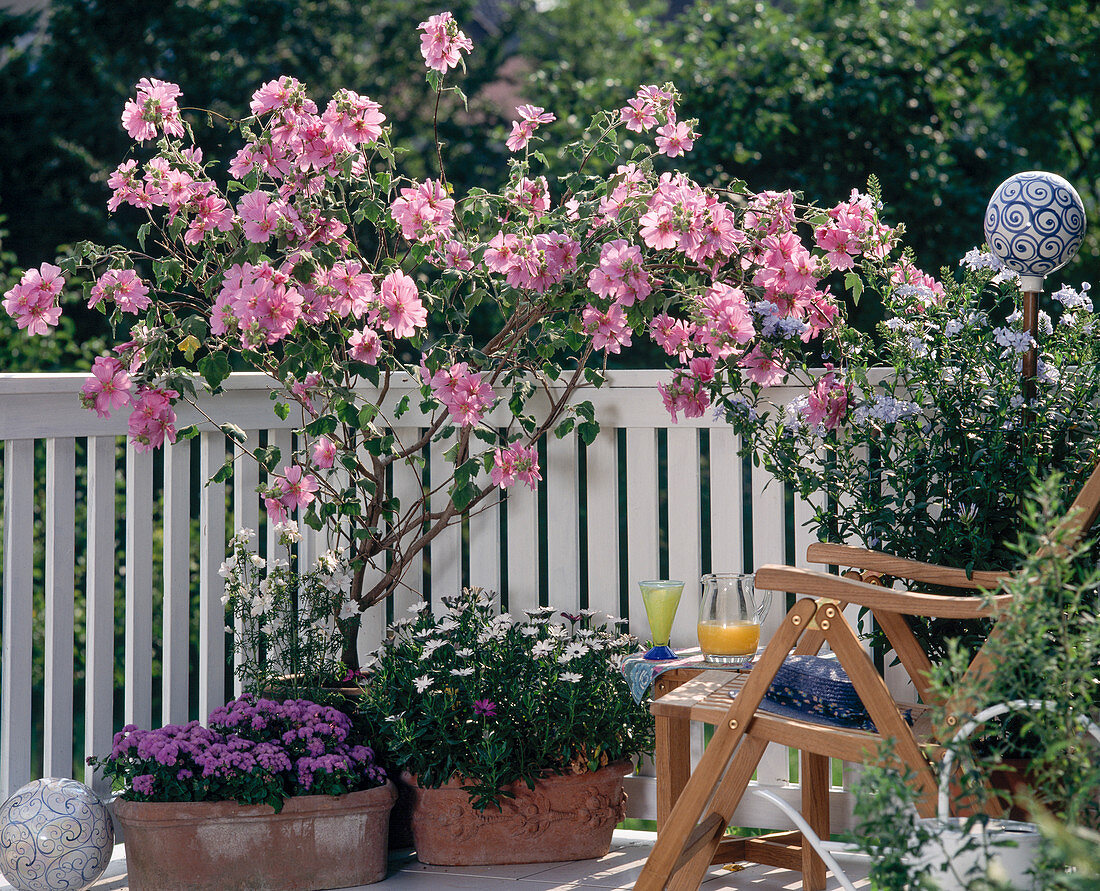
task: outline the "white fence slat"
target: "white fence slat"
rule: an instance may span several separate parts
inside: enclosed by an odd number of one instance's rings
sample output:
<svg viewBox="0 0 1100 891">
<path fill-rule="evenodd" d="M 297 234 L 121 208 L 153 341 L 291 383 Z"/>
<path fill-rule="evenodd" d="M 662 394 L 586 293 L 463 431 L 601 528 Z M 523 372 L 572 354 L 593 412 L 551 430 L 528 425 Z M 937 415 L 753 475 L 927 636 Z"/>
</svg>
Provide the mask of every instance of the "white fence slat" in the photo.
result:
<svg viewBox="0 0 1100 891">
<path fill-rule="evenodd" d="M 452 596 L 460 593 L 462 586 L 461 542 L 462 536 L 461 524 L 456 517 L 430 542 L 431 592 L 433 603 L 438 603 L 441 596 Z M 443 481 L 449 478 L 453 466 L 443 458 L 444 452 L 454 444 L 454 437 L 432 442 L 430 446 L 430 479 L 433 492 L 430 501 L 432 513 L 442 511 L 450 504 L 450 497 Z"/>
<path fill-rule="evenodd" d="M 30 520 L 34 513 L 34 442 L 30 440 L 9 440 L 4 443 L 4 575 L 2 664 L 3 672 L 0 688 L 0 793 L 4 798 L 31 779 L 32 677 L 33 640 L 33 524 Z"/>
<path fill-rule="evenodd" d="M 67 776 L 72 770 L 73 690 L 74 599 L 75 533 L 75 441 L 70 438 L 46 440 L 46 530 L 44 700 L 44 739 L 43 767 L 46 776 Z"/>
<path fill-rule="evenodd" d="M 114 609 L 117 553 L 115 537 L 116 441 L 114 436 L 95 436 L 88 439 L 87 506 L 86 639 L 85 668 L 85 731 L 84 756 L 103 756 L 110 753 L 113 731 L 115 644 Z M 99 770 L 85 767 L 84 782 L 102 797 L 110 792 L 110 784 Z"/>
<path fill-rule="evenodd" d="M 766 564 L 783 564 L 785 560 L 785 543 L 784 492 L 782 484 L 761 467 L 754 466 L 752 472 L 753 563 L 755 570 Z M 761 760 L 757 772 L 758 781 L 769 785 L 775 782 L 785 783 L 791 780 L 791 770 L 786 747 L 770 745 Z M 772 604 L 762 624 L 761 633 L 762 642 L 768 641 L 778 628 L 786 612 L 782 592 L 773 592 Z"/>
<path fill-rule="evenodd" d="M 671 428 L 667 433 L 669 577 L 684 580 L 685 585 L 673 626 L 672 647 L 693 647 L 697 645 L 697 626 L 701 568 L 700 475 L 698 431 L 692 428 Z"/>
<path fill-rule="evenodd" d="M 189 720 L 190 626 L 190 553 L 191 439 L 164 445 L 163 603 L 162 612 L 162 722 L 184 724 Z"/>
<path fill-rule="evenodd" d="M 225 484 L 209 482 L 211 478 L 224 463 L 226 456 L 225 436 L 220 433 L 202 432 L 199 436 L 200 491 L 199 615 L 199 716 L 204 722 L 212 710 L 225 703 L 225 609 L 221 600 L 225 586 L 219 572 L 226 551 L 225 518 Z"/>
<path fill-rule="evenodd" d="M 400 503 L 399 512 L 402 517 L 410 506 L 422 494 L 421 467 L 410 461 L 396 461 L 391 465 L 393 497 Z M 396 620 L 408 614 L 408 607 L 423 600 L 424 591 L 422 561 L 419 556 L 407 570 L 399 586 L 392 596 L 393 615 Z M 418 428 L 403 428 L 392 428 L 396 440 L 403 447 L 409 447 L 419 439 L 421 432 Z"/>
<path fill-rule="evenodd" d="M 546 478 L 548 558 L 548 603 L 561 611 L 576 613 L 580 606 L 580 578 L 578 480 L 578 441 L 575 433 L 569 433 L 560 440 L 552 435 L 547 437 L 547 468 L 544 474 Z"/>
<path fill-rule="evenodd" d="M 721 426 L 710 429 L 710 455 L 709 468 L 710 490 L 711 572 L 743 572 L 745 566 L 743 548 L 743 486 L 741 458 L 739 454 L 740 439 L 729 427 Z"/>
<path fill-rule="evenodd" d="M 630 631 L 643 640 L 652 639 L 638 583 L 643 580 L 658 578 L 659 570 L 659 550 L 658 469 L 656 428 L 631 428 L 626 430 L 627 574 Z"/>
<path fill-rule="evenodd" d="M 380 644 L 384 635 L 386 626 L 386 603 L 384 601 L 361 613 L 360 624 L 357 640 L 357 654 L 361 664 Z M 385 570 L 384 555 L 379 555 L 364 569 L 363 591 L 368 591 L 381 580 Z M 372 456 L 362 447 L 359 451 L 359 459 L 365 466 L 372 467 Z M 329 546 L 328 537 L 317 537 L 318 544 L 323 550 Z M 383 489 L 387 482 L 384 477 L 378 482 Z M 344 595 L 349 595 L 351 591 L 346 591 Z"/>
<path fill-rule="evenodd" d="M 508 612 L 517 619 L 524 619 L 523 611 L 539 607 L 539 557 L 538 546 L 539 538 L 537 492 L 530 489 L 525 483 L 518 481 L 507 490 L 507 525 L 508 529 L 507 570 L 508 585 L 507 596 Z"/>
<path fill-rule="evenodd" d="M 499 594 L 501 586 L 500 560 L 500 491 L 498 487 L 478 504 L 470 515 L 469 526 L 470 584 Z M 488 483 L 487 477 L 484 484 Z"/>
<path fill-rule="evenodd" d="M 619 564 L 618 453 L 616 430 L 605 427 L 592 443 L 586 447 L 586 481 L 587 539 L 588 607 L 619 618 L 623 612 L 620 601 Z"/>
<path fill-rule="evenodd" d="M 259 430 L 249 430 L 245 432 L 245 443 L 234 442 L 233 501 L 233 536 L 242 529 L 249 529 L 258 536 L 260 523 L 260 497 L 257 491 L 259 483 L 259 465 L 249 452 L 259 447 Z M 235 696 L 239 696 L 244 692 L 243 681 L 234 670 L 233 690 Z M 234 618 L 235 634 L 241 635 L 243 627 L 243 621 Z M 240 655 L 244 658 L 258 658 L 253 649 Z M 254 548 L 258 539 L 254 539 L 250 546 Z M 234 659 L 238 658 L 238 654 L 234 653 Z"/>
<path fill-rule="evenodd" d="M 126 453 L 126 518 L 125 595 L 125 679 L 124 720 L 144 728 L 152 727 L 152 529 L 153 471 L 152 451 L 138 452 L 132 443 L 128 443 Z"/>
</svg>

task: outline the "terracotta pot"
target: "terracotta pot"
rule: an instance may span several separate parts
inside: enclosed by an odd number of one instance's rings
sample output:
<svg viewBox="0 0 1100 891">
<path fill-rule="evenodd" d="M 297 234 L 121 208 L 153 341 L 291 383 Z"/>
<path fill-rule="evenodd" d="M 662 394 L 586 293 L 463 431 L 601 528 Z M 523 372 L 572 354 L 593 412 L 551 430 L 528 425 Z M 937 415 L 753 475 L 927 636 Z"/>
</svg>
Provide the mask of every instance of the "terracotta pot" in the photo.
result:
<svg viewBox="0 0 1100 891">
<path fill-rule="evenodd" d="M 597 771 L 578 775 L 548 776 L 536 781 L 534 790 L 521 781 L 506 788 L 516 797 L 502 799 L 500 812 L 491 806 L 481 813 L 474 809 L 460 781 L 454 779 L 438 789 L 422 788 L 409 773 L 401 776 L 413 789 L 412 826 L 417 858 L 423 863 L 453 866 L 549 862 L 597 858 L 608 853 L 614 828 L 623 819 L 625 798 L 622 778 L 632 770 L 630 762 L 613 763 Z"/>
<path fill-rule="evenodd" d="M 135 891 L 322 891 L 377 882 L 386 876 L 388 817 L 396 795 L 392 782 L 384 786 L 337 796 L 304 796 L 287 798 L 277 815 L 269 805 L 239 805 L 234 802 L 143 803 L 118 800 L 112 806 L 125 835 L 129 888 Z"/>
</svg>

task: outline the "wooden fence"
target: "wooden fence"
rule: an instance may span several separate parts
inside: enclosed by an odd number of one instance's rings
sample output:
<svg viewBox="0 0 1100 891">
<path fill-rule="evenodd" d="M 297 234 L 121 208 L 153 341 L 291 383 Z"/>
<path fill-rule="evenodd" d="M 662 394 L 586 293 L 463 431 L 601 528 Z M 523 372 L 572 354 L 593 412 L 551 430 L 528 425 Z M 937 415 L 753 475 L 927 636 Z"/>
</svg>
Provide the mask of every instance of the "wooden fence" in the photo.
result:
<svg viewBox="0 0 1100 891">
<path fill-rule="evenodd" d="M 234 446 L 208 424 L 197 437 L 153 453 L 138 453 L 125 441 L 126 413 L 104 420 L 78 406 L 82 375 L 0 375 L 0 437 L 3 441 L 3 634 L 0 670 L 0 800 L 37 774 L 82 778 L 103 792 L 102 780 L 80 767 L 86 755 L 109 751 L 112 734 L 124 723 L 181 722 L 204 715 L 231 696 L 220 569 L 228 536 L 243 525 L 259 530 L 273 553 L 273 537 L 255 489 L 262 478 L 254 462 L 239 462 L 230 482 L 204 485 Z M 637 580 L 668 575 L 688 581 L 673 630 L 673 645 L 692 646 L 700 575 L 709 571 L 746 571 L 768 562 L 804 564 L 811 506 L 791 497 L 762 470 L 739 457 L 739 440 L 724 423 L 705 417 L 672 424 L 655 389 L 664 371 L 613 372 L 604 388 L 588 391 L 603 431 L 587 448 L 572 434 L 542 443 L 544 481 L 537 493 L 517 485 L 506 497 L 440 535 L 407 581 L 431 600 L 471 583 L 498 590 L 512 613 L 547 603 L 568 612 L 585 606 L 628 619 L 632 633 L 649 635 Z M 226 393 L 205 408 L 247 431 L 249 442 L 291 447 L 294 417 L 283 423 L 273 414 L 266 378 L 240 373 L 226 382 Z M 797 770 L 786 750 L 774 745 L 760 766 L 757 780 L 797 802 Z M 415 594 L 399 594 L 365 614 L 359 641 L 364 652 L 377 646 L 391 617 L 402 614 Z M 650 818 L 656 814 L 653 777 L 631 779 L 629 815 Z M 782 826 L 782 818 L 750 797 L 736 817 L 741 825 Z M 847 826 L 851 804 L 846 782 L 833 790 L 834 827 Z M 421 485 L 411 471 L 397 468 L 390 483 L 398 498 Z M 765 635 L 781 621 L 785 604 L 776 603 L 765 624 Z M 429 473 L 441 465 L 443 448 L 433 445 L 426 456 Z M 324 543 L 312 534 L 301 545 L 308 560 Z M 193 409 L 183 409 L 180 426 L 202 420 Z M 124 614 L 116 617 L 116 587 L 124 591 Z M 400 423 L 414 429 L 419 417 L 411 410 Z M 412 388 L 406 384 L 389 395 L 394 402 Z M 776 402 L 797 395 L 777 388 Z"/>
</svg>

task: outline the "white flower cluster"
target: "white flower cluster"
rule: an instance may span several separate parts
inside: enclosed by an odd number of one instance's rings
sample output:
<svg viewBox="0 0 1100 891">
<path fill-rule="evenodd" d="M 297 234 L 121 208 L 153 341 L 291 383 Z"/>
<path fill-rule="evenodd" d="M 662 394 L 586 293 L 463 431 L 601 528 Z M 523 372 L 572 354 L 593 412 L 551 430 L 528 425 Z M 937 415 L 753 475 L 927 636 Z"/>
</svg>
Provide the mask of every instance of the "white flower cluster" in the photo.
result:
<svg viewBox="0 0 1100 891">
<path fill-rule="evenodd" d="M 1065 284 L 1057 291 L 1052 294 L 1052 298 L 1062 304 L 1066 311 L 1082 310 L 1087 313 L 1093 312 L 1093 304 L 1088 294 L 1091 287 L 1091 283 L 1083 282 L 1079 291 Z"/>
<path fill-rule="evenodd" d="M 1001 259 L 990 251 L 977 248 L 972 248 L 960 261 L 960 266 L 975 271 L 985 269 L 995 270 L 996 274 L 991 281 L 995 284 L 999 284 L 1008 281 L 1018 281 L 1019 273 L 1006 266 Z"/>
<path fill-rule="evenodd" d="M 936 302 L 938 298 L 935 292 L 930 288 L 924 285 L 912 284 L 902 284 L 895 286 L 894 291 L 895 296 L 904 298 L 907 297 L 913 297 L 924 306 L 928 306 Z"/>
<path fill-rule="evenodd" d="M 1002 358 L 1014 353 L 1020 354 L 1038 345 L 1031 336 L 1029 332 L 1023 331 L 1016 331 L 1007 326 L 994 329 L 995 342 L 1005 350 L 1001 353 Z"/>
</svg>

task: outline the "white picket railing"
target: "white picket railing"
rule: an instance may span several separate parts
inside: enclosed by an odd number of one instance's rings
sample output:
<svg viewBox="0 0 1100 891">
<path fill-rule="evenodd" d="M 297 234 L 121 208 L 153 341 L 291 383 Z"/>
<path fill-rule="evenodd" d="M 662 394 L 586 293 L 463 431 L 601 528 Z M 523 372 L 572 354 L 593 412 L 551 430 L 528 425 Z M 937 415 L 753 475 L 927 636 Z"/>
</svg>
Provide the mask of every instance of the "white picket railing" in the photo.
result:
<svg viewBox="0 0 1100 891">
<path fill-rule="evenodd" d="M 84 722 L 75 755 L 104 754 L 121 723 L 179 722 L 205 715 L 228 696 L 225 623 L 219 567 L 234 528 L 266 529 L 256 487 L 262 478 L 254 462 L 240 461 L 230 483 L 205 484 L 234 446 L 208 423 L 197 437 L 149 455 L 125 444 L 126 414 L 103 420 L 79 407 L 77 396 L 83 375 L 0 375 L 0 439 L 4 440 L 3 649 L 0 683 L 0 800 L 32 777 L 38 764 L 43 775 L 74 774 L 103 792 L 102 779 L 73 769 L 74 722 Z M 572 434 L 545 442 L 545 514 L 539 511 L 539 495 L 521 486 L 469 519 L 469 534 L 454 526 L 433 542 L 424 568 L 408 579 L 410 590 L 436 596 L 457 590 L 464 581 L 500 591 L 512 613 L 547 602 L 569 612 L 585 606 L 627 617 L 632 631 L 645 639 L 648 629 L 636 582 L 665 572 L 688 581 L 673 631 L 673 645 L 693 645 L 699 575 L 706 571 L 741 571 L 770 562 L 802 562 L 811 537 L 804 524 L 812 508 L 794 499 L 794 541 L 789 543 L 784 491 L 758 466 L 744 479 L 738 439 L 724 423 L 704 417 L 672 425 L 655 389 L 665 372 L 620 371 L 598 390 L 588 390 L 603 431 L 587 448 Z M 291 446 L 294 417 L 283 423 L 273 414 L 265 377 L 241 373 L 227 381 L 225 394 L 204 405 L 210 414 L 245 429 L 251 442 Z M 786 750 L 776 746 L 760 764 L 758 781 L 795 802 L 799 791 Z M 365 614 L 360 640 L 364 652 L 380 642 L 388 617 L 401 614 L 416 594 L 399 594 Z M 125 576 L 124 655 L 121 684 L 115 682 L 115 588 L 119 573 Z M 651 818 L 656 814 L 653 778 L 640 776 L 631 782 L 630 815 Z M 778 812 L 749 798 L 736 819 L 741 825 L 773 826 Z M 848 793 L 837 787 L 833 797 L 834 826 L 845 827 L 851 810 Z M 391 486 L 398 497 L 421 485 L 407 468 L 395 468 Z M 84 647 L 84 678 L 75 677 L 70 648 Z M 42 709 L 41 752 L 32 752 L 32 724 Z M 781 602 L 770 611 L 764 634 L 778 625 L 786 609 Z M 193 409 L 182 409 L 179 425 L 203 421 Z M 84 591 L 73 590 L 77 560 L 83 565 Z M 198 572 L 198 609 L 190 601 L 192 572 Z M 441 462 L 442 448 L 431 447 L 429 473 Z M 192 626 L 197 629 L 198 653 L 188 652 Z M 413 409 L 400 422 L 415 429 L 418 417 Z M 302 547 L 308 557 L 321 543 L 309 538 Z M 35 585 L 45 609 L 36 614 Z M 391 392 L 392 403 L 411 388 Z M 662 562 L 662 528 L 668 551 Z"/>
</svg>

